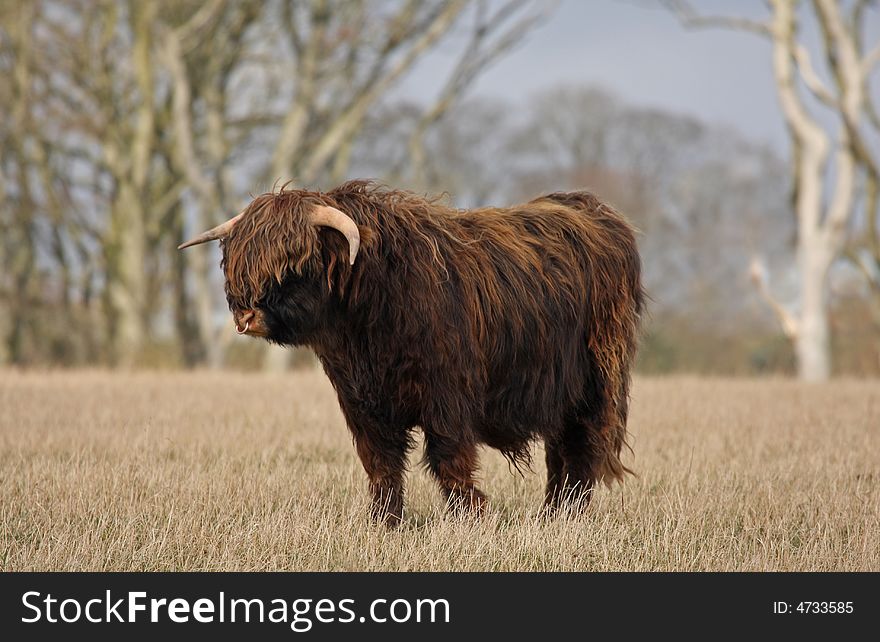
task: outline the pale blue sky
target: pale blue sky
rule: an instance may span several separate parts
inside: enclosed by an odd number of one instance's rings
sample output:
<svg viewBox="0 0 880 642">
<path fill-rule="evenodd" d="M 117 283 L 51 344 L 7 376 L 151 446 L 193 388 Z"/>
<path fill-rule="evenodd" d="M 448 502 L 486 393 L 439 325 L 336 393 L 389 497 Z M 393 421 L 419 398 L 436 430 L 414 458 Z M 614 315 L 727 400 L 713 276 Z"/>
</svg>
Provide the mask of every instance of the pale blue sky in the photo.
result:
<svg viewBox="0 0 880 642">
<path fill-rule="evenodd" d="M 692 114 L 705 121 L 731 125 L 753 140 L 765 141 L 782 150 L 786 147 L 786 133 L 778 107 L 770 64 L 771 46 L 765 39 L 752 34 L 726 30 L 684 30 L 672 14 L 650 0 L 562 0 L 553 15 L 521 45 L 482 76 L 470 94 L 516 101 L 534 90 L 564 84 L 595 84 L 610 90 L 628 102 Z M 443 50 L 427 59 L 400 90 L 407 96 L 430 96 L 436 89 L 437 78 L 453 58 Z M 768 12 L 760 0 L 695 0 L 693 4 L 705 13 L 766 17 Z M 880 34 L 880 23 L 874 10 L 869 35 Z"/>
</svg>

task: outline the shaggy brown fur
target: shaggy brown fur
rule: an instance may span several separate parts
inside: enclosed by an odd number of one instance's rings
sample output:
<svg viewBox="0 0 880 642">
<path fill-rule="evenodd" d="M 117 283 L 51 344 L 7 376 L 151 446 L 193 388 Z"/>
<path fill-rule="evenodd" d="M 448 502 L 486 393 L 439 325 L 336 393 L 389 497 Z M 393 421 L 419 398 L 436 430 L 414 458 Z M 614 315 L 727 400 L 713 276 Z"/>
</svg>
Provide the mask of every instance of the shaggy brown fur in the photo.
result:
<svg viewBox="0 0 880 642">
<path fill-rule="evenodd" d="M 538 437 L 545 441 L 548 472 L 547 503 L 551 508 L 568 499 L 586 505 L 594 482 L 620 480 L 627 470 L 618 457 L 625 442 L 630 373 L 644 298 L 640 278 L 640 261 L 632 229 L 618 213 L 588 192 L 554 193 L 516 207 L 456 210 L 404 191 L 392 190 L 367 181 L 351 181 L 327 193 L 287 190 L 256 197 L 222 245 L 227 297 L 233 314 L 257 310 L 272 342 L 313 347 L 333 384 L 372 487 L 374 515 L 396 523 L 402 514 L 404 472 L 416 425 L 425 432 L 425 460 L 448 500 L 477 509 L 485 502 L 475 483 L 478 444 L 496 447 L 516 465 L 529 463 L 529 444 Z M 347 240 L 335 230 L 311 226 L 307 214 L 316 203 L 337 207 L 358 223 L 362 245 L 353 267 L 347 262 Z"/>
</svg>

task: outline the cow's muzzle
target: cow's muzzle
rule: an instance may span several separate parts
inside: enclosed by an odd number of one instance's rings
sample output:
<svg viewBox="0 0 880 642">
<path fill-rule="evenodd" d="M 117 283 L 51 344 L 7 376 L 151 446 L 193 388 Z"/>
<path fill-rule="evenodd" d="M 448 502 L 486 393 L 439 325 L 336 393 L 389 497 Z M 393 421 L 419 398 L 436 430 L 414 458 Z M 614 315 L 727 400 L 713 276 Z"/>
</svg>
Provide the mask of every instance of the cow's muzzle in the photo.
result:
<svg viewBox="0 0 880 642">
<path fill-rule="evenodd" d="M 248 311 L 235 321 L 236 330 L 238 334 L 246 334 L 250 329 L 251 320 L 253 319 L 254 315 L 254 311 Z"/>
</svg>

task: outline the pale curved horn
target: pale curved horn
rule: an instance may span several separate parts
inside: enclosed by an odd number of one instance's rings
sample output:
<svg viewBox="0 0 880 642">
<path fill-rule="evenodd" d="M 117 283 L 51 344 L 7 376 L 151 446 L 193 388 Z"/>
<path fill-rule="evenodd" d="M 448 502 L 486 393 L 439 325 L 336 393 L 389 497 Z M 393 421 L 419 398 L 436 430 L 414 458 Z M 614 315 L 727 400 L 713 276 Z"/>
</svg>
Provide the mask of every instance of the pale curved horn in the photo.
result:
<svg viewBox="0 0 880 642">
<path fill-rule="evenodd" d="M 227 235 L 238 221 L 244 215 L 243 211 L 231 219 L 205 232 L 178 246 L 179 250 L 196 245 L 223 238 Z"/>
<path fill-rule="evenodd" d="M 348 216 L 338 209 L 328 206 L 321 205 L 315 207 L 312 211 L 310 220 L 313 225 L 333 228 L 339 231 L 347 238 L 349 245 L 349 252 L 350 264 L 353 265 L 360 246 L 360 236 L 358 228 L 354 221 Z"/>
</svg>

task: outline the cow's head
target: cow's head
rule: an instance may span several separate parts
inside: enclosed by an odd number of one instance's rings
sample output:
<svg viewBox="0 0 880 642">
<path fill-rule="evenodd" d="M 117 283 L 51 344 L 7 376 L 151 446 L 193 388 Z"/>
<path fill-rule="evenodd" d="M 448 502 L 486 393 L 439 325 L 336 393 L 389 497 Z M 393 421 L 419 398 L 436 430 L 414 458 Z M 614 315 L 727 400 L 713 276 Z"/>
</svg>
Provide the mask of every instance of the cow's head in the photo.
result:
<svg viewBox="0 0 880 642">
<path fill-rule="evenodd" d="M 180 245 L 179 249 L 219 239 L 223 255 L 221 266 L 224 271 L 226 296 L 238 332 L 267 339 L 280 344 L 293 345 L 304 343 L 324 322 L 333 287 L 334 273 L 348 275 L 358 253 L 361 237 L 357 226 L 349 216 L 325 202 L 326 197 L 317 193 L 298 190 L 284 190 L 258 196 L 238 215 Z"/>
</svg>

